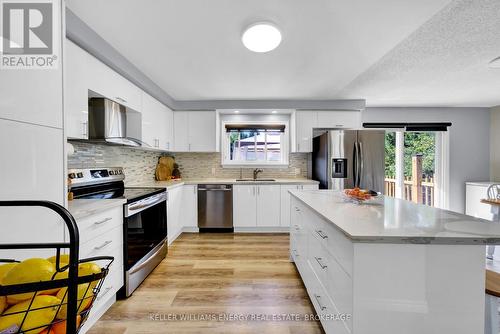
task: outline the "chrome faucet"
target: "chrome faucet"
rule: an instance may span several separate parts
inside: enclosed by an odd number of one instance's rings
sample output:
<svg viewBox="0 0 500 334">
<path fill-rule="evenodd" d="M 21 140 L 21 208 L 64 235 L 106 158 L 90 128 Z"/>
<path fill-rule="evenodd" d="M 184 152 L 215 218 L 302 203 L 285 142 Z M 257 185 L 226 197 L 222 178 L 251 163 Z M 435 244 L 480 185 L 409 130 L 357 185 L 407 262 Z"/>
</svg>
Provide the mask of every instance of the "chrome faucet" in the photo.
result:
<svg viewBox="0 0 500 334">
<path fill-rule="evenodd" d="M 253 180 L 257 180 L 257 177 L 259 173 L 263 172 L 263 170 L 261 169 L 254 169 L 253 172 Z"/>
</svg>

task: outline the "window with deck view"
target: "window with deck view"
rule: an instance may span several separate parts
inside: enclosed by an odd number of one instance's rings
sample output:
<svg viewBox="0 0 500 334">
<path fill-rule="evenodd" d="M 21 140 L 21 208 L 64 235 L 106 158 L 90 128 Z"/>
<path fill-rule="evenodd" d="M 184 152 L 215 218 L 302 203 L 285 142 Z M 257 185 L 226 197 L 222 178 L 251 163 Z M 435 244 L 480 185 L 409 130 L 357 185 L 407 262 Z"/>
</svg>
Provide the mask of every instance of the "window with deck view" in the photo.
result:
<svg viewBox="0 0 500 334">
<path fill-rule="evenodd" d="M 288 165 L 288 148 L 285 131 L 286 127 L 284 124 L 225 124 L 226 131 L 223 155 L 224 159 L 223 164 L 228 165 Z"/>
</svg>

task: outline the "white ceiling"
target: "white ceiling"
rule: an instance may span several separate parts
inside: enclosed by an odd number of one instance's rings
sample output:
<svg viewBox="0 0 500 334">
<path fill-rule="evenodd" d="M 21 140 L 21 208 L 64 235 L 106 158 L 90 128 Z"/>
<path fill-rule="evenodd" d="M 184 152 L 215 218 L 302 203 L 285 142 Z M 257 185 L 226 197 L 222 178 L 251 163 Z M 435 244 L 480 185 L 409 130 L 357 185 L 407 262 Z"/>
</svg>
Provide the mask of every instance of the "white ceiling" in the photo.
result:
<svg viewBox="0 0 500 334">
<path fill-rule="evenodd" d="M 68 7 L 86 23 L 176 100 L 203 100 L 308 99 L 332 99 L 337 97 L 339 91 L 374 64 L 384 55 L 446 5 L 450 0 L 316 0 L 312 1 L 296 0 L 163 0 L 67 0 Z M 259 54 L 248 51 L 241 43 L 241 34 L 245 27 L 255 21 L 273 21 L 282 30 L 283 40 L 279 48 L 269 53 Z"/>
<path fill-rule="evenodd" d="M 500 105 L 500 69 L 492 69 L 487 66 L 489 62 L 500 55 L 500 0 L 461 0 L 455 1 L 428 22 L 340 92 L 337 98 L 348 98 L 361 95 L 366 98 L 368 106 L 467 106 L 488 107 Z"/>
<path fill-rule="evenodd" d="M 487 68 L 488 61 L 500 55 L 500 0 L 383 0 L 317 0 L 313 1 L 295 0 L 162 0 L 66 0 L 69 8 L 151 79 L 176 100 L 314 100 L 347 98 L 352 99 L 367 99 L 367 106 L 491 106 L 500 104 L 500 71 Z M 283 43 L 274 51 L 264 54 L 252 53 L 243 47 L 240 37 L 245 27 L 256 21 L 273 21 L 283 32 Z"/>
</svg>

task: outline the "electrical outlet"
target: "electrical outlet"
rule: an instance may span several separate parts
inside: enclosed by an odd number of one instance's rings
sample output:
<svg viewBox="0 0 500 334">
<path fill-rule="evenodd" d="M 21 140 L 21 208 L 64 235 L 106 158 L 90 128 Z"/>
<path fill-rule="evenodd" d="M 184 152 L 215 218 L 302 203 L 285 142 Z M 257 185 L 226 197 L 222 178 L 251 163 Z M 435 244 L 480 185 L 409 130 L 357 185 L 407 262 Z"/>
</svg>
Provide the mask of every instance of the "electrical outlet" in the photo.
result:
<svg viewBox="0 0 500 334">
<path fill-rule="evenodd" d="M 301 169 L 299 168 L 295 168 L 295 175 L 300 175 L 301 173 Z"/>
<path fill-rule="evenodd" d="M 216 168 L 214 167 L 213 166 L 211 172 L 213 177 L 214 176 L 216 175 Z"/>
</svg>

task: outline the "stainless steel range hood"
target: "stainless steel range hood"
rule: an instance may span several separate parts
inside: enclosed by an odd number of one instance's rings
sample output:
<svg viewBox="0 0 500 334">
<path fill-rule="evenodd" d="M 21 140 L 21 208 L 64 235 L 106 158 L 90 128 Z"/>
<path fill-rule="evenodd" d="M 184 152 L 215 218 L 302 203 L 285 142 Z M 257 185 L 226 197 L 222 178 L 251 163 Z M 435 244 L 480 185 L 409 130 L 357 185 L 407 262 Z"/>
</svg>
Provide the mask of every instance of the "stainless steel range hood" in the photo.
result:
<svg viewBox="0 0 500 334">
<path fill-rule="evenodd" d="M 127 129 L 140 127 L 141 119 L 136 117 L 129 117 L 126 107 L 106 98 L 89 98 L 89 141 L 100 142 L 137 147 L 142 146 L 142 142 L 139 139 L 128 136 Z M 129 124 L 126 122 L 139 122 L 139 124 Z"/>
</svg>

